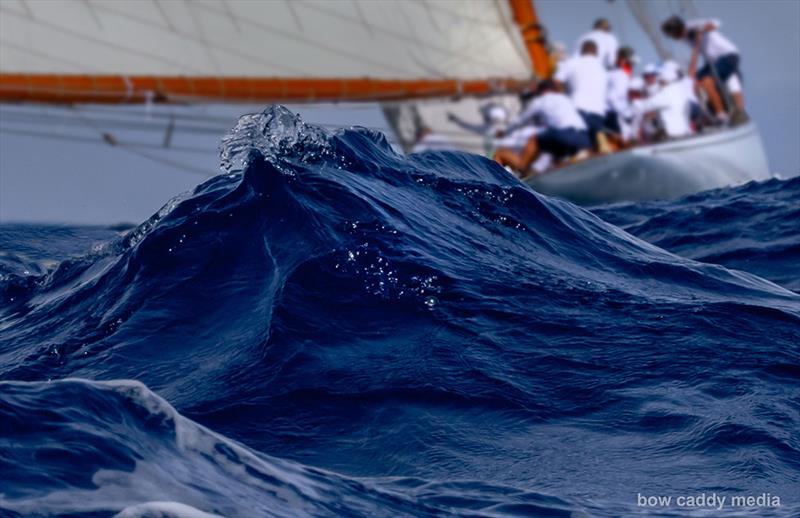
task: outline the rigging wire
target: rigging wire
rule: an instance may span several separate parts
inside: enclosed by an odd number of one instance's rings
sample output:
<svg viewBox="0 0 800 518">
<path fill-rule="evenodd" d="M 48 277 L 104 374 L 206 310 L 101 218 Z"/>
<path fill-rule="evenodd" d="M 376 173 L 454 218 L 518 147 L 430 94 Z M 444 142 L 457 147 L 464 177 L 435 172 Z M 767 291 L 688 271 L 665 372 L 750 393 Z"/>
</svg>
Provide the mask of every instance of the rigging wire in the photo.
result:
<svg viewBox="0 0 800 518">
<path fill-rule="evenodd" d="M 682 13 L 693 18 L 698 17 L 698 12 L 696 6 L 692 0 L 679 0 L 681 7 Z"/>
<path fill-rule="evenodd" d="M 132 146 L 124 144 L 119 145 L 126 151 L 132 154 L 149 160 L 164 165 L 187 172 L 204 175 L 206 177 L 212 176 L 216 173 L 209 173 L 208 170 L 197 167 L 191 166 L 183 162 L 176 161 L 171 159 L 154 155 Z"/>
<path fill-rule="evenodd" d="M 615 5 L 612 9 L 612 16 L 614 20 L 615 29 L 619 33 L 621 41 L 625 42 L 629 41 L 626 28 L 624 21 L 625 16 L 625 12 L 620 12 L 620 9 L 624 9 L 621 3 L 613 1 L 615 0 L 607 0 L 609 3 L 613 3 Z"/>
<path fill-rule="evenodd" d="M 192 166 L 186 163 L 163 157 L 157 156 L 142 150 L 140 145 L 133 145 L 117 139 L 111 133 L 106 131 L 90 118 L 87 117 L 76 108 L 74 112 L 77 119 L 85 123 L 87 127 L 97 132 L 102 141 L 114 147 L 117 147 L 137 156 L 147 159 L 153 162 L 168 166 L 183 171 L 210 176 L 207 170 Z"/>
<path fill-rule="evenodd" d="M 238 117 L 218 117 L 203 115 L 192 115 L 173 112 L 154 112 L 150 113 L 122 110 L 117 108 L 83 107 L 78 108 L 85 116 L 90 114 L 96 123 L 124 130 L 141 130 L 161 133 L 170 120 L 181 124 L 179 132 L 206 134 L 222 136 L 235 125 Z M 32 109 L 22 106 L 7 107 L 3 106 L 0 110 L 3 117 L 3 123 L 12 122 L 27 124 L 51 125 L 55 123 L 76 123 L 74 115 L 76 107 L 49 106 L 45 109 Z M 328 128 L 347 128 L 351 125 L 321 122 L 312 122 L 311 124 Z M 358 125 L 371 130 L 384 132 L 390 128 L 384 126 Z M 52 110 L 62 114 L 48 113 Z"/>
<path fill-rule="evenodd" d="M 89 127 L 105 141 L 118 140 L 114 132 L 119 131 L 130 131 L 147 132 L 161 135 L 169 131 L 170 121 L 173 121 L 173 134 L 189 134 L 213 136 L 220 138 L 235 125 L 236 119 L 197 115 L 189 115 L 154 112 L 150 115 L 142 112 L 127 111 L 123 114 L 114 113 L 114 108 L 104 109 L 100 107 L 73 107 L 49 106 L 45 109 L 32 109 L 16 106 L 12 110 L 3 105 L 0 109 L 2 117 L 2 125 L 12 129 L 22 127 L 25 132 L 29 126 L 51 127 L 55 124 Z M 456 130 L 439 129 L 438 133 L 450 137 L 456 142 L 471 142 Z M 333 123 L 317 122 L 309 122 L 315 126 L 320 126 L 330 129 L 345 129 L 353 126 Z M 356 125 L 367 129 L 385 134 L 391 129 L 387 126 Z M 162 145 L 148 144 L 140 142 L 136 145 L 160 149 L 164 149 Z M 390 142 L 395 143 L 394 135 L 387 135 Z M 53 109 L 63 114 L 47 113 Z M 191 150 L 202 151 L 201 147 Z M 151 116 L 157 120 L 147 120 Z"/>
<path fill-rule="evenodd" d="M 635 0 L 628 0 L 628 6 L 638 23 L 649 37 L 655 49 L 663 61 L 671 58 L 671 53 L 665 44 L 657 28 L 654 23 L 652 14 L 648 8 L 649 4 Z"/>
<path fill-rule="evenodd" d="M 94 136 L 69 134 L 44 131 L 35 131 L 4 126 L 0 126 L 0 133 L 16 136 L 43 138 L 51 140 L 58 140 L 69 142 L 97 144 L 105 146 L 116 146 L 142 149 L 165 150 L 160 144 L 156 144 L 144 142 L 128 141 L 121 141 L 114 138 L 114 144 L 109 144 L 108 140 L 100 139 Z M 173 151 L 178 153 L 182 153 L 202 155 L 209 155 L 213 154 L 208 149 L 189 146 L 173 146 L 167 151 Z"/>
<path fill-rule="evenodd" d="M 206 177 L 211 176 L 210 170 L 192 166 L 180 161 L 158 156 L 151 153 L 147 153 L 144 149 L 153 147 L 160 150 L 160 146 L 136 142 L 126 142 L 116 141 L 112 146 L 145 159 L 183 171 L 196 174 L 201 174 Z M 0 126 L 0 134 L 4 133 L 12 135 L 50 139 L 63 141 L 80 142 L 105 146 L 110 145 L 107 140 L 99 140 L 93 137 L 82 137 L 74 135 L 61 135 L 54 133 L 41 132 L 18 130 L 10 130 Z M 187 148 L 178 150 L 182 152 L 190 152 L 208 154 L 206 150 Z"/>
</svg>

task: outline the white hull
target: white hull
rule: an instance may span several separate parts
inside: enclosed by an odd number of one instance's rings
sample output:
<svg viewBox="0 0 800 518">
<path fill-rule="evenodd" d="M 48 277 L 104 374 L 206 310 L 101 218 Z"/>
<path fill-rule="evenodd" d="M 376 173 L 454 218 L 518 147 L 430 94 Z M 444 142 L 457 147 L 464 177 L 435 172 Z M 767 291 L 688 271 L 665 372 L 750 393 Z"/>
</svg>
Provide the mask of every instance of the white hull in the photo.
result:
<svg viewBox="0 0 800 518">
<path fill-rule="evenodd" d="M 541 193 L 565 198 L 580 204 L 589 204 L 674 198 L 710 189 L 738 185 L 754 180 L 765 180 L 772 177 L 757 128 L 752 122 L 737 127 L 667 142 L 639 147 L 613 154 L 596 157 L 526 179 L 526 183 Z"/>
<path fill-rule="evenodd" d="M 753 122 L 733 128 L 710 131 L 701 135 L 633 148 L 622 152 L 596 157 L 525 179 L 526 183 L 542 194 L 561 197 L 580 204 L 590 204 L 675 198 L 701 191 L 769 179 L 771 175 L 759 133 Z M 468 120 L 478 120 L 478 106 L 488 100 L 463 99 L 459 101 L 417 103 L 417 109 L 422 121 L 436 132 L 447 137 L 454 148 L 477 154 L 486 154 L 490 151 L 483 137 L 462 130 L 447 120 L 447 113 L 453 111 Z M 518 112 L 518 102 L 515 96 L 496 96 L 491 101 L 503 103 L 512 114 Z"/>
</svg>

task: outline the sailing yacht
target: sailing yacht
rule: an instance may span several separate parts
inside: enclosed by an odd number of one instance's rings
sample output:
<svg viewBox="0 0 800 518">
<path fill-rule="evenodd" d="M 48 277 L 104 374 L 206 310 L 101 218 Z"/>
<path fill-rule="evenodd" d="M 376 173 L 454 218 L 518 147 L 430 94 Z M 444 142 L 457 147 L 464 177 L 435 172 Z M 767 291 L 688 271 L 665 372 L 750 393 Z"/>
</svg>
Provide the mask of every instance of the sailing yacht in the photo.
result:
<svg viewBox="0 0 800 518">
<path fill-rule="evenodd" d="M 755 123 L 751 120 L 743 124 L 733 127 L 706 128 L 701 134 L 643 145 L 613 153 L 597 155 L 589 159 L 524 177 L 524 181 L 538 192 L 567 199 L 576 203 L 588 205 L 617 202 L 675 198 L 701 191 L 744 184 L 750 181 L 763 181 L 772 177 L 760 134 Z M 407 118 L 425 124 L 434 130 L 455 132 L 453 139 L 461 149 L 474 153 L 491 153 L 485 138 L 447 123 L 450 113 L 465 119 L 473 118 L 479 109 L 475 100 L 468 100 L 446 106 L 432 102 L 419 103 Z M 672 57 L 656 28 L 657 24 L 642 2 L 629 2 L 632 13 L 649 37 L 662 61 Z M 511 113 L 517 113 L 521 107 L 513 96 L 495 96 L 492 102 L 502 105 Z M 541 53 L 531 53 L 532 62 L 539 63 L 539 77 L 548 74 L 547 61 L 541 63 Z M 535 11 L 530 10 L 520 26 L 539 23 Z M 690 10 L 695 8 L 687 1 Z"/>
<path fill-rule="evenodd" d="M 101 105 L 200 106 L 216 103 L 379 103 L 399 147 L 410 149 L 422 125 L 445 134 L 461 150 L 484 154 L 489 151 L 483 138 L 459 129 L 448 120 L 448 112 L 476 115 L 479 104 L 490 101 L 504 105 L 512 113 L 520 108 L 515 94 L 535 77 L 549 77 L 553 67 L 537 12 L 531 0 L 452 0 L 440 2 L 372 1 L 332 2 L 322 0 L 259 2 L 244 0 L 208 0 L 189 2 L 122 0 L 111 2 L 68 0 L 3 0 L 0 13 L 0 102 L 24 107 L 34 104 L 77 108 L 68 112 L 92 128 L 99 127 L 80 107 Z M 702 190 L 769 178 L 769 169 L 756 126 L 750 123 L 685 139 L 644 146 L 563 167 L 525 180 L 537 191 L 583 203 L 674 197 Z M 162 156 L 170 151 L 173 134 L 183 129 L 177 109 L 164 127 L 163 145 L 156 151 L 162 163 L 177 163 Z M 125 149 L 127 143 L 111 125 L 96 131 L 97 144 Z M 0 130 L 13 133 L 13 124 L 4 122 Z M 38 136 L 54 132 L 45 123 Z"/>
</svg>

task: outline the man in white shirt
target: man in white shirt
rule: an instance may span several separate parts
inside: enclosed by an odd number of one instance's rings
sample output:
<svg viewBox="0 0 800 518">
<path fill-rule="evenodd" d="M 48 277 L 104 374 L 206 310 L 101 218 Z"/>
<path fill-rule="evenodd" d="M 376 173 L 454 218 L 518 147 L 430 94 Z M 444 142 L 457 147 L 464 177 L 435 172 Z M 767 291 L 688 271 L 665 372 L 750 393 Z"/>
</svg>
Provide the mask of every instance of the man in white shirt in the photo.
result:
<svg viewBox="0 0 800 518">
<path fill-rule="evenodd" d="M 661 68 L 660 79 L 663 86 L 656 95 L 633 103 L 634 108 L 640 115 L 657 112 L 663 128 L 669 138 L 677 138 L 693 134 L 690 121 L 691 100 L 685 84 L 680 79 L 680 69 L 674 62 Z"/>
<path fill-rule="evenodd" d="M 456 114 L 451 112 L 446 113 L 448 120 L 454 124 L 469 132 L 484 136 L 488 135 L 493 136 L 497 130 L 503 128 L 508 122 L 508 111 L 502 105 L 494 103 L 490 103 L 478 108 L 483 120 L 479 123 L 472 123 L 465 120 Z"/>
<path fill-rule="evenodd" d="M 595 21 L 592 31 L 585 34 L 578 39 L 576 46 L 576 56 L 580 55 L 583 44 L 587 41 L 594 41 L 597 46 L 598 50 L 597 54 L 600 59 L 602 64 L 608 69 L 612 69 L 615 67 L 617 52 L 619 46 L 617 38 L 611 31 L 611 27 L 607 19 L 602 18 Z"/>
<path fill-rule="evenodd" d="M 616 64 L 616 68 L 608 73 L 607 102 L 607 109 L 605 119 L 605 128 L 617 133 L 623 142 L 627 142 L 632 136 L 626 120 L 630 116 L 629 87 L 635 56 L 631 47 L 623 47 L 618 50 Z"/>
<path fill-rule="evenodd" d="M 733 99 L 734 106 L 740 113 L 744 114 L 744 101 L 741 89 L 741 77 L 739 65 L 740 58 L 737 47 L 718 30 L 721 24 L 718 20 L 710 19 L 704 19 L 692 20 L 685 22 L 678 16 L 673 16 L 665 21 L 662 25 L 662 31 L 671 38 L 684 41 L 691 46 L 697 45 L 706 62 L 704 67 L 697 72 L 697 79 L 700 86 L 707 94 L 712 107 L 719 120 L 727 120 L 725 108 L 721 94 L 715 82 L 715 74 L 721 82 L 728 89 Z"/>
<path fill-rule="evenodd" d="M 642 100 L 647 97 L 645 91 L 645 84 L 643 78 L 639 76 L 631 77 L 628 87 L 628 102 L 629 110 L 626 115 L 625 122 L 629 132 L 627 142 L 639 142 L 647 139 L 643 131 L 643 115 L 640 111 L 634 110 L 634 106 Z"/>
<path fill-rule="evenodd" d="M 525 126 L 532 126 L 538 123 L 543 129 L 532 135 L 519 153 L 512 149 L 504 147 L 497 150 L 493 159 L 503 166 L 507 166 L 527 175 L 531 166 L 542 152 L 550 153 L 556 161 L 584 152 L 588 154 L 591 144 L 585 123 L 570 99 L 558 90 L 557 86 L 552 80 L 545 80 L 537 87 L 537 95 L 506 129 L 505 133 L 510 134 Z"/>
<path fill-rule="evenodd" d="M 559 83 L 566 86 L 575 107 L 583 118 L 588 128 L 593 145 L 598 131 L 603 131 L 606 107 L 607 73 L 598 56 L 598 46 L 593 40 L 587 40 L 582 43 L 581 54 L 566 61 L 559 67 L 554 76 L 555 80 Z"/>
<path fill-rule="evenodd" d="M 649 63 L 643 68 L 642 78 L 644 82 L 644 95 L 647 97 L 655 95 L 661 87 L 658 77 L 659 75 L 659 69 L 655 64 Z"/>
<path fill-rule="evenodd" d="M 674 70 L 679 77 L 678 81 L 684 88 L 690 104 L 690 118 L 692 129 L 696 132 L 702 131 L 705 126 L 713 123 L 707 110 L 703 108 L 697 94 L 696 67 L 698 51 L 693 52 L 690 62 L 687 74 L 678 63 L 672 60 L 668 60 L 662 64 L 662 70 Z"/>
</svg>

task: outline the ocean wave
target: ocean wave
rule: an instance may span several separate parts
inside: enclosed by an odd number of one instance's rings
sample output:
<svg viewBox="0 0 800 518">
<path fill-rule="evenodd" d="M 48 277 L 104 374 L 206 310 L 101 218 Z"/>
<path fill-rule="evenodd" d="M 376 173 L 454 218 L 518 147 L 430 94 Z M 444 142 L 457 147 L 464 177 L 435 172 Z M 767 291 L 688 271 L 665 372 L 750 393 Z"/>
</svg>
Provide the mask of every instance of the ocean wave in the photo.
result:
<svg viewBox="0 0 800 518">
<path fill-rule="evenodd" d="M 488 516 L 516 507 L 517 511 L 538 509 L 551 516 L 568 516 L 571 506 L 555 498 L 514 489 L 463 483 L 433 484 L 417 479 L 358 480 L 261 454 L 223 437 L 181 416 L 174 408 L 139 382 L 126 380 L 103 382 L 73 379 L 45 383 L 0 382 L 0 414 L 2 426 L 0 467 L 4 475 L 0 493 L 0 508 L 15 515 L 78 515 L 130 517 L 162 516 L 167 517 L 267 516 L 284 517 L 319 516 L 429 516 L 479 511 Z"/>
<path fill-rule="evenodd" d="M 800 278 L 796 265 L 800 263 L 800 235 L 796 223 L 800 218 L 800 176 L 785 180 L 774 179 L 764 182 L 752 182 L 739 187 L 708 191 L 676 200 L 617 204 L 595 208 L 594 212 L 602 218 L 649 242 L 683 256 L 704 262 L 717 264 L 750 272 L 771 280 L 794 291 L 800 291 Z"/>
<path fill-rule="evenodd" d="M 169 203 L 145 223 L 84 255 L 27 275 L 11 270 L 0 281 L 0 378 L 40 383 L 69 377 L 140 380 L 194 421 L 298 470 L 322 469 L 345 509 L 383 509 L 388 491 L 415 515 L 446 508 L 503 514 L 532 505 L 557 513 L 624 514 L 635 511 L 636 490 L 675 492 L 708 488 L 730 491 L 769 490 L 789 502 L 800 476 L 799 412 L 793 401 L 800 350 L 800 295 L 758 276 L 668 253 L 569 203 L 536 194 L 486 158 L 459 153 L 424 153 L 407 157 L 395 153 L 381 134 L 358 128 L 329 132 L 306 124 L 281 107 L 243 118 L 222 144 L 222 173 Z M 205 512 L 225 511 L 203 501 L 154 492 L 154 499 L 188 505 Z M 356 497 L 336 485 L 348 478 L 382 480 Z M 90 392 L 112 389 L 76 382 Z M 337 514 L 325 507 L 315 514 Z"/>
</svg>

